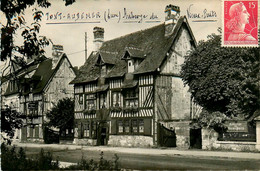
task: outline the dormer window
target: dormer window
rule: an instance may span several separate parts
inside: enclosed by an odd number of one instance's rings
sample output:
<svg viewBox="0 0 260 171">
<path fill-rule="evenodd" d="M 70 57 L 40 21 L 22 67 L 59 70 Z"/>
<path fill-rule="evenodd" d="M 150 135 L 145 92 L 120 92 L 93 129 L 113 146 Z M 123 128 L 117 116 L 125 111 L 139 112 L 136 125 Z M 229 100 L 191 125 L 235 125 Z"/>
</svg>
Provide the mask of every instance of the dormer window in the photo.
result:
<svg viewBox="0 0 260 171">
<path fill-rule="evenodd" d="M 146 56 L 142 50 L 137 48 L 129 47 L 127 47 L 125 52 L 121 59 L 126 60 L 127 63 L 127 67 L 128 73 L 131 73 L 135 71 L 138 67 L 141 62 Z"/>
<path fill-rule="evenodd" d="M 15 86 L 16 84 L 14 80 L 11 80 L 10 83 L 10 91 L 14 91 L 15 90 Z"/>
<path fill-rule="evenodd" d="M 96 64 L 96 66 L 99 66 L 101 71 L 100 70 L 101 76 L 102 77 L 103 77 L 109 72 L 116 62 L 116 59 L 113 53 L 98 52 L 98 56 Z"/>
<path fill-rule="evenodd" d="M 128 73 L 130 73 L 134 72 L 134 68 L 135 69 L 133 62 L 134 64 L 134 61 L 130 59 L 128 61 Z"/>
</svg>

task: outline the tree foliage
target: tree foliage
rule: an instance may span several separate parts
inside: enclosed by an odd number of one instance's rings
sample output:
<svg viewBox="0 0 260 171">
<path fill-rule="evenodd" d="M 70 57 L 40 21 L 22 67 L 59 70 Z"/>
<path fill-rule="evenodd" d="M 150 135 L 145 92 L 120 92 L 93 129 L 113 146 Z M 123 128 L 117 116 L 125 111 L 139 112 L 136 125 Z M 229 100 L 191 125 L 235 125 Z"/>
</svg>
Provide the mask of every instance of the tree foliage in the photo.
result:
<svg viewBox="0 0 260 171">
<path fill-rule="evenodd" d="M 1 109 L 1 133 L 2 133 L 6 134 L 2 136 L 4 140 L 6 140 L 8 144 L 11 144 L 11 139 L 14 137 L 15 129 L 17 129 L 21 128 L 22 124 L 22 119 L 20 117 L 20 113 L 13 109 L 7 106 L 8 107 L 2 108 Z"/>
<path fill-rule="evenodd" d="M 260 100 L 259 96 L 260 92 L 259 55 L 259 48 L 231 48 L 221 47 L 221 36 L 213 34 L 208 37 L 208 40 L 199 42 L 197 48 L 192 51 L 186 58 L 184 65 L 182 67 L 181 75 L 184 81 L 189 87 L 193 98 L 195 102 L 211 113 L 219 111 L 228 116 L 234 116 L 241 115 L 247 118 L 251 116 L 259 110 L 260 106 Z"/>
<path fill-rule="evenodd" d="M 34 57 L 32 56 L 41 57 L 44 53 L 44 48 L 49 45 L 49 40 L 44 36 L 39 36 L 40 28 L 41 27 L 40 23 L 43 13 L 39 10 L 35 8 L 33 10 L 33 23 L 29 24 L 25 22 L 24 14 L 24 10 L 34 5 L 41 8 L 47 8 L 52 4 L 47 0 L 1 0 L 1 11 L 4 15 L 6 20 L 5 22 L 3 17 L 1 20 L 1 47 L 0 45 L 1 53 L 1 61 L 9 61 L 2 73 L 1 77 L 5 76 L 7 70 L 14 73 L 8 75 L 7 79 L 18 80 L 15 70 L 18 68 L 22 68 L 26 69 L 27 65 L 26 64 L 25 59 Z M 13 137 L 13 130 L 20 124 L 18 116 L 18 113 L 14 111 L 9 108 L 1 110 L 2 132 L 6 132 L 8 136 Z M 22 45 L 15 44 L 15 37 L 20 37 L 17 35 L 20 30 L 23 41 Z M 76 0 L 64 0 L 66 6 L 72 4 Z M 18 89 L 22 88 L 18 81 Z"/>
<path fill-rule="evenodd" d="M 19 0 L 17 1 L 3 0 L 1 6 L 1 10 L 4 14 L 6 18 L 6 24 L 1 23 L 3 24 L 1 31 L 1 39 L 2 43 L 1 50 L 1 61 L 8 59 L 12 59 L 15 57 L 26 57 L 30 58 L 34 55 L 37 56 L 41 55 L 44 51 L 43 49 L 45 45 L 48 45 L 48 40 L 44 37 L 38 37 L 37 34 L 39 33 L 40 27 L 39 20 L 41 22 L 42 12 L 34 9 L 33 17 L 34 21 L 31 26 L 27 26 L 24 18 L 22 15 L 24 10 L 29 7 L 37 3 L 39 7 L 47 8 L 51 5 L 48 1 L 44 0 Z M 22 29 L 22 33 L 21 36 L 23 37 L 24 41 L 22 46 L 14 45 L 14 35 L 17 33 L 18 29 Z M 14 52 L 18 52 L 21 56 L 14 55 Z"/>
<path fill-rule="evenodd" d="M 49 40 L 44 36 L 38 36 L 40 29 L 41 25 L 39 23 L 43 15 L 42 11 L 35 8 L 33 10 L 33 23 L 29 24 L 24 20 L 23 14 L 24 10 L 34 5 L 41 8 L 47 8 L 51 6 L 51 3 L 47 0 L 1 0 L 1 10 L 4 14 L 7 23 L 1 23 L 1 61 L 5 61 L 5 60 L 9 59 L 9 64 L 8 66 L 12 69 L 14 69 L 14 62 L 22 67 L 25 66 L 25 58 L 31 58 L 34 56 L 39 57 L 44 54 L 44 47 L 49 45 Z M 19 30 L 21 30 L 21 36 L 24 40 L 22 45 L 15 45 L 14 38 Z M 72 4 L 76 0 L 64 0 L 66 6 Z"/>
<path fill-rule="evenodd" d="M 216 112 L 211 112 L 211 113 L 204 109 L 203 109 L 199 116 L 193 120 L 192 125 L 195 128 L 206 128 L 213 129 L 218 132 L 221 133 L 226 131 L 227 129 L 227 125 L 226 127 L 225 121 L 228 119 L 226 115 L 218 111 Z"/>
<path fill-rule="evenodd" d="M 61 130 L 68 128 L 73 128 L 74 120 L 74 101 L 69 98 L 65 98 L 58 101 L 57 105 L 54 106 L 51 110 L 52 111 L 47 112 L 46 117 L 49 119 L 48 126 L 52 126 L 60 129 Z"/>
</svg>

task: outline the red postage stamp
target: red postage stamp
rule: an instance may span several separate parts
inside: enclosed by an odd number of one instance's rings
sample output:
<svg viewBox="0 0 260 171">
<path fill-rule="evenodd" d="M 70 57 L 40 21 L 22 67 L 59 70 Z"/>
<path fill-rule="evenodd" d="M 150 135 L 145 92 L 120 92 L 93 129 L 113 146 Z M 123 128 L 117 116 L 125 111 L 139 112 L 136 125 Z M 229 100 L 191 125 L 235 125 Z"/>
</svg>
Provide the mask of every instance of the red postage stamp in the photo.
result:
<svg viewBox="0 0 260 171">
<path fill-rule="evenodd" d="M 223 12 L 222 19 L 222 46 L 237 47 L 255 47 L 259 46 L 258 43 L 258 31 L 259 27 L 258 22 L 258 0 L 244 0 L 240 1 L 236 0 L 223 0 L 222 8 Z"/>
</svg>

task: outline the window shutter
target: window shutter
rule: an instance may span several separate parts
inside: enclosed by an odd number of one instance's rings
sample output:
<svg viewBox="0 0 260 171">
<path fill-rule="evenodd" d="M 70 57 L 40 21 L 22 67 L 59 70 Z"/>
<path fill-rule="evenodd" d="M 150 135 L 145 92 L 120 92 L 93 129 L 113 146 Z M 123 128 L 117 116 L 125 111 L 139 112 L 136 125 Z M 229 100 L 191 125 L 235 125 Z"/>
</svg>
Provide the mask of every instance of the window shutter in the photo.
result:
<svg viewBox="0 0 260 171">
<path fill-rule="evenodd" d="M 92 131 L 91 129 L 92 133 L 92 138 L 95 139 L 97 138 L 97 123 L 96 122 L 92 122 Z"/>
<path fill-rule="evenodd" d="M 117 135 L 117 123 L 115 119 L 112 119 L 111 122 L 111 134 L 115 135 L 116 133 Z"/>
<path fill-rule="evenodd" d="M 35 137 L 38 138 L 39 138 L 39 126 L 35 127 Z"/>
<path fill-rule="evenodd" d="M 82 130 L 81 123 L 79 123 L 78 126 L 78 138 L 82 138 L 81 135 L 81 130 L 82 132 L 81 128 Z"/>
<path fill-rule="evenodd" d="M 30 137 L 33 137 L 33 129 L 34 128 L 30 127 Z"/>
<path fill-rule="evenodd" d="M 144 119 L 144 135 L 151 135 L 151 128 L 152 130 L 151 125 L 151 119 Z"/>
</svg>

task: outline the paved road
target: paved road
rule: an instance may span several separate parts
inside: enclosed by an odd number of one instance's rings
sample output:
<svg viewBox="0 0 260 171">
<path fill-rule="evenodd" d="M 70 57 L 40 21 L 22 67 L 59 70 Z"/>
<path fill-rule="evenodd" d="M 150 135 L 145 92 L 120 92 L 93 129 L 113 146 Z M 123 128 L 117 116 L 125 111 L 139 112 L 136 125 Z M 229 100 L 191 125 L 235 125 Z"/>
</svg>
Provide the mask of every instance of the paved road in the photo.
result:
<svg viewBox="0 0 260 171">
<path fill-rule="evenodd" d="M 209 170 L 209 169 L 228 170 L 243 170 L 247 169 L 254 170 L 260 170 L 260 160 L 255 159 L 241 158 L 220 157 L 206 156 L 192 156 L 181 154 L 152 154 L 142 153 L 144 154 L 136 153 L 116 152 L 119 157 L 119 162 L 122 168 L 129 169 L 147 169 L 151 170 L 156 169 L 180 170 L 187 169 L 195 169 L 200 170 L 204 169 Z M 65 149 L 45 148 L 46 151 L 52 151 L 54 157 L 59 159 L 60 161 L 76 163 L 84 156 L 85 159 L 92 159 L 97 160 L 99 159 L 101 150 L 91 150 L 91 148 L 75 149 Z M 35 156 L 41 148 L 30 147 L 26 147 L 26 153 L 31 156 Z M 114 151 L 104 151 L 104 158 L 107 159 L 112 160 L 115 153 Z M 131 147 L 130 149 L 127 151 L 131 151 Z M 241 155 L 242 153 L 236 153 Z"/>
</svg>

